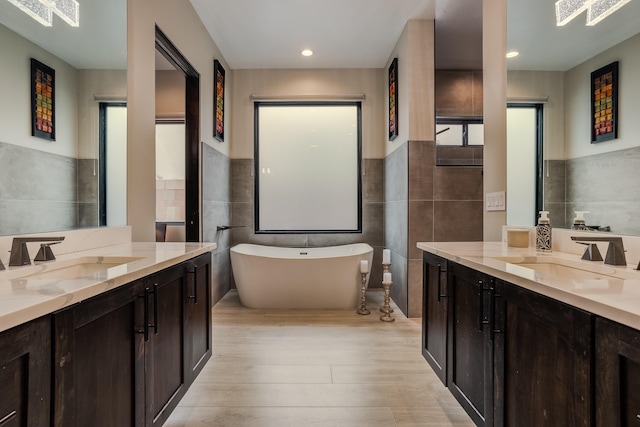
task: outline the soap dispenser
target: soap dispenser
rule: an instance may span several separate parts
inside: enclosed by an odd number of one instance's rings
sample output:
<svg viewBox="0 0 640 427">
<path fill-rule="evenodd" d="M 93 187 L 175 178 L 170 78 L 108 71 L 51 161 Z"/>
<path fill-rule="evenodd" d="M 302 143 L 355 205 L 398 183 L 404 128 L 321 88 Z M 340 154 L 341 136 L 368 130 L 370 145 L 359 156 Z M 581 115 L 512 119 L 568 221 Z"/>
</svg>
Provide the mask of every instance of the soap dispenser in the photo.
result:
<svg viewBox="0 0 640 427">
<path fill-rule="evenodd" d="M 586 221 L 584 215 L 585 214 L 589 213 L 589 211 L 575 211 L 576 216 L 574 219 L 573 224 L 571 228 L 574 230 L 577 230 L 586 231 L 590 229 L 586 226 Z"/>
<path fill-rule="evenodd" d="M 540 216 L 536 228 L 536 249 L 542 251 L 551 251 L 552 243 L 552 234 L 551 230 L 550 221 L 548 217 L 549 211 L 540 211 Z"/>
</svg>

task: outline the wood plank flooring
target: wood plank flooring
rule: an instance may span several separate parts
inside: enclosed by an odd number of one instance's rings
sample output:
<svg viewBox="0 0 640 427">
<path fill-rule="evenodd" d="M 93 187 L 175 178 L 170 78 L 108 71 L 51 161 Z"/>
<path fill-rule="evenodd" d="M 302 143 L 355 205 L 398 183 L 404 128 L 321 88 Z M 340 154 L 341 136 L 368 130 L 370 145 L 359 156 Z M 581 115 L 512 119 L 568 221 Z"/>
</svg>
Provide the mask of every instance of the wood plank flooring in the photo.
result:
<svg viewBox="0 0 640 427">
<path fill-rule="evenodd" d="M 382 292 L 374 290 L 368 292 L 367 305 L 373 314 L 365 316 L 356 315 L 355 310 L 264 310 L 244 308 L 234 290 L 229 293 L 213 308 L 213 356 L 165 425 L 169 427 L 221 426 L 282 427 L 372 427 L 473 426 L 472 422 L 446 388 L 442 385 L 421 355 L 421 319 L 407 319 L 395 308 L 396 322 L 386 323 L 379 320 Z"/>
</svg>

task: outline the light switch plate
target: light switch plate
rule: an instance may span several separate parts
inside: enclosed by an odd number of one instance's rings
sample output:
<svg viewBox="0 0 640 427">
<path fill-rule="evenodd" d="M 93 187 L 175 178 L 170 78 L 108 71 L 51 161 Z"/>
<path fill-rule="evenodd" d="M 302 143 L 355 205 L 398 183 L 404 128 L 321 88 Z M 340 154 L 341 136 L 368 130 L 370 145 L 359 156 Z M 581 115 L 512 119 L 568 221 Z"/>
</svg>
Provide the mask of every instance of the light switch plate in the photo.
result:
<svg viewBox="0 0 640 427">
<path fill-rule="evenodd" d="M 497 192 L 486 193 L 486 211 L 506 211 L 505 192 L 501 191 Z"/>
</svg>

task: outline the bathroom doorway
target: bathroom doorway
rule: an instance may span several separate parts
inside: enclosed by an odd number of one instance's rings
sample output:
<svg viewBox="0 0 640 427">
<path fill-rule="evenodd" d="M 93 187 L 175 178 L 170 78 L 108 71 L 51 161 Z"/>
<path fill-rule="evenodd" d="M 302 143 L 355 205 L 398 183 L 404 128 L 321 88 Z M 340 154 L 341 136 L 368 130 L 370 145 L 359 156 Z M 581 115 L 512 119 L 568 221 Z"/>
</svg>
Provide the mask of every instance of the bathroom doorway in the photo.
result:
<svg viewBox="0 0 640 427">
<path fill-rule="evenodd" d="M 185 150 L 185 125 L 184 120 L 175 120 L 165 119 L 156 121 L 156 241 L 185 241 Z"/>
<path fill-rule="evenodd" d="M 184 216 L 185 225 L 184 229 L 185 241 L 190 242 L 196 242 L 201 240 L 200 211 L 200 183 L 199 172 L 200 138 L 199 134 L 200 124 L 200 108 L 199 93 L 200 89 L 199 74 L 166 35 L 156 25 L 156 35 L 155 42 L 157 51 L 180 73 L 184 76 L 185 83 L 184 90 L 184 160 Z"/>
<path fill-rule="evenodd" d="M 507 224 L 517 226 L 535 226 L 538 211 L 543 210 L 543 104 L 519 104 L 513 103 L 507 105 Z"/>
</svg>

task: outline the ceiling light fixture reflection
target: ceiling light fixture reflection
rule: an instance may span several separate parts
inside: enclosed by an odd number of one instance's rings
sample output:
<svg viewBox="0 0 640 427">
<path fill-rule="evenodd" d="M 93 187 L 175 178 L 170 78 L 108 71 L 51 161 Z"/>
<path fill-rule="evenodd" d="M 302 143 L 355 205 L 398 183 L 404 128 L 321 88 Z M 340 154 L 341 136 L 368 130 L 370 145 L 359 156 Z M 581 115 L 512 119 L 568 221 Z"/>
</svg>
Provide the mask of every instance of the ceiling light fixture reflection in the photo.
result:
<svg viewBox="0 0 640 427">
<path fill-rule="evenodd" d="M 79 27 L 79 3 L 75 0 L 39 0 L 46 4 L 49 4 L 53 12 L 70 25 L 70 26 L 75 27 Z"/>
<path fill-rule="evenodd" d="M 305 49 L 301 51 L 301 54 L 306 57 L 312 56 L 314 52 L 312 50 L 308 49 Z"/>
<path fill-rule="evenodd" d="M 592 0 L 588 9 L 587 18 L 587 25 L 592 26 L 596 24 L 610 15 L 630 1 L 631 0 Z"/>
<path fill-rule="evenodd" d="M 48 27 L 52 26 L 52 14 L 54 13 L 74 28 L 79 26 L 79 3 L 75 0 L 7 0 L 41 24 Z"/>
<path fill-rule="evenodd" d="M 517 51 L 511 51 L 506 53 L 506 58 L 513 58 L 518 56 L 519 54 L 519 52 Z"/>
<path fill-rule="evenodd" d="M 49 6 L 44 4 L 38 0 L 7 0 L 11 3 L 27 14 L 35 20 L 44 26 L 48 27 L 52 26 L 52 11 Z"/>
<path fill-rule="evenodd" d="M 586 10 L 591 2 L 591 0 L 559 0 L 555 3 L 556 15 L 556 21 L 557 26 L 562 26 L 568 23 L 578 15 Z"/>
<path fill-rule="evenodd" d="M 559 0 L 555 3 L 556 15 L 556 22 L 557 26 L 562 26 L 568 23 L 578 15 L 587 10 L 587 25 L 592 26 L 596 24 L 629 2 L 631 0 Z"/>
</svg>

